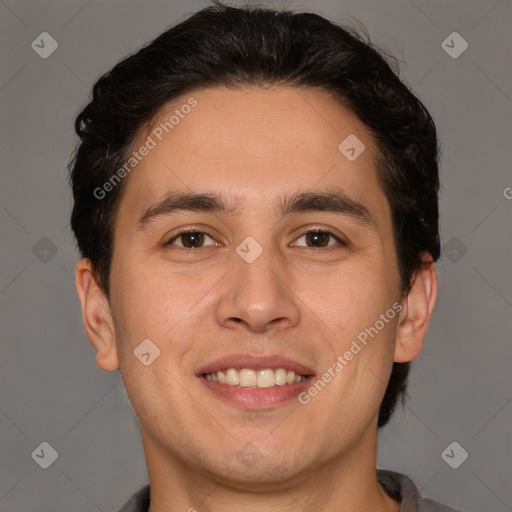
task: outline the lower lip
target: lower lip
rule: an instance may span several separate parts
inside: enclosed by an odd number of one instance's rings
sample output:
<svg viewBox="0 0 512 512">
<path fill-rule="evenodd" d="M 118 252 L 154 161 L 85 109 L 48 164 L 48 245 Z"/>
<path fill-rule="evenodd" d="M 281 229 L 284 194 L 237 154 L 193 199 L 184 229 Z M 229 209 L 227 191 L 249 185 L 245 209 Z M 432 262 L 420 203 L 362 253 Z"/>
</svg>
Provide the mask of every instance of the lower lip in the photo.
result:
<svg viewBox="0 0 512 512">
<path fill-rule="evenodd" d="M 198 377 L 201 381 L 208 389 L 222 398 L 242 408 L 251 409 L 269 408 L 278 405 L 282 404 L 298 396 L 303 390 L 309 386 L 311 377 L 301 382 L 265 388 L 251 388 L 222 384 L 218 382 L 209 381 L 202 377 Z"/>
</svg>

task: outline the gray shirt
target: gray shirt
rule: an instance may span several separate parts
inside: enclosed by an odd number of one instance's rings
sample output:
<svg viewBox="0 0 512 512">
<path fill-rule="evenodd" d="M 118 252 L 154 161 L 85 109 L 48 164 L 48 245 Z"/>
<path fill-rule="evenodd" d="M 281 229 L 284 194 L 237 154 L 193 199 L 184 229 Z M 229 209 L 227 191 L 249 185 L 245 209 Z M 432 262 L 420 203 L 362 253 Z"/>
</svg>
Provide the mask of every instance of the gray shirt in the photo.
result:
<svg viewBox="0 0 512 512">
<path fill-rule="evenodd" d="M 381 485 L 389 496 L 401 502 L 400 512 L 461 512 L 456 509 L 427 498 L 423 498 L 414 483 L 406 476 L 395 472 L 378 469 L 377 474 L 378 480 Z M 116 512 L 147 512 L 150 500 L 150 490 L 148 484 L 135 493 L 125 505 Z"/>
</svg>

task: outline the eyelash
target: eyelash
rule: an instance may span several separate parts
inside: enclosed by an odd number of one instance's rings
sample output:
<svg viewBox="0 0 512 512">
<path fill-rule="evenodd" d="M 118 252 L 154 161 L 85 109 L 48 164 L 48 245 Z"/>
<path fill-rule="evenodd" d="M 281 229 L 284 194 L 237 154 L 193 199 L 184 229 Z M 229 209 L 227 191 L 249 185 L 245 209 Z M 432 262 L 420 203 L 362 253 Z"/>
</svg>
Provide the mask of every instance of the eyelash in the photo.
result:
<svg viewBox="0 0 512 512">
<path fill-rule="evenodd" d="M 296 242 L 304 236 L 310 234 L 329 234 L 337 243 L 338 245 L 322 247 L 302 247 L 305 249 L 311 249 L 316 250 L 321 249 L 325 251 L 337 250 L 340 246 L 345 247 L 347 244 L 339 237 L 330 231 L 324 228 L 312 228 L 305 232 L 294 241 Z M 191 233 L 196 233 L 206 235 L 212 239 L 214 239 L 214 237 L 208 233 L 199 229 L 189 228 L 179 232 L 162 245 L 166 247 L 173 245 L 173 242 L 182 236 Z M 190 248 L 177 246 L 179 249 L 187 251 L 196 251 L 205 247 Z"/>
</svg>

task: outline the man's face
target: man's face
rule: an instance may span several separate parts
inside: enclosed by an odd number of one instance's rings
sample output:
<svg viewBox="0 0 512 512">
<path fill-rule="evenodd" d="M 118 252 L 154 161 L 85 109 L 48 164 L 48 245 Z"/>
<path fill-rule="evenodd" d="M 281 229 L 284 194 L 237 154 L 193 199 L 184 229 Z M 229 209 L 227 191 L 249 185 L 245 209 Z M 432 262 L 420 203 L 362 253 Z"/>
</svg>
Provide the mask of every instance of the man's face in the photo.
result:
<svg viewBox="0 0 512 512">
<path fill-rule="evenodd" d="M 115 346 L 127 391 L 139 420 L 148 456 L 162 456 L 200 472 L 240 482 L 260 483 L 292 477 L 339 457 L 356 457 L 373 443 L 379 406 L 392 368 L 398 315 L 377 322 L 400 299 L 399 278 L 389 205 L 376 177 L 376 144 L 363 124 L 324 92 L 280 87 L 267 90 L 214 88 L 198 91 L 171 104 L 133 146 L 136 151 L 151 136 L 156 144 L 129 175 L 116 218 L 111 276 L 111 311 L 115 321 Z M 220 195 L 228 204 L 228 211 L 153 208 L 176 193 Z M 192 96 L 198 103 L 161 141 L 151 132 Z M 344 197 L 335 212 L 330 201 L 300 201 L 286 210 L 298 194 L 337 194 Z M 147 338 L 161 351 L 147 367 L 133 352 Z M 365 150 L 351 162 L 355 138 L 342 152 L 337 146 L 352 134 L 365 144 Z M 231 384 L 240 377 L 248 387 L 212 381 L 204 373 L 228 371 Z M 357 336 L 377 323 L 381 328 L 363 344 Z M 307 378 L 299 383 L 283 384 L 292 369 Z M 259 383 L 270 387 L 254 388 L 251 371 L 263 370 Z M 317 394 L 307 391 L 320 379 Z M 196 234 L 179 235 L 185 229 Z M 352 358 L 343 355 L 352 348 Z M 331 379 L 321 377 L 330 370 Z"/>
</svg>

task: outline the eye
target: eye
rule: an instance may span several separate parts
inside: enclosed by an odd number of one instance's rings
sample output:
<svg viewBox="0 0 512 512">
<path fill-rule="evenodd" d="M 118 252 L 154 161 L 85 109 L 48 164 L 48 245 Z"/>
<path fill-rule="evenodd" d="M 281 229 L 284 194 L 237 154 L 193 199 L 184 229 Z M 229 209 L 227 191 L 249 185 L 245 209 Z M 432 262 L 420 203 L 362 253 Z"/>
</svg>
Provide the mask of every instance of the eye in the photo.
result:
<svg viewBox="0 0 512 512">
<path fill-rule="evenodd" d="M 329 231 L 322 229 L 316 229 L 306 233 L 300 237 L 296 240 L 295 244 L 298 244 L 301 239 L 304 239 L 305 243 L 307 244 L 306 247 L 311 248 L 317 248 L 330 247 L 333 245 L 345 245 L 345 243 L 338 237 Z M 335 243 L 330 243 L 331 240 Z"/>
<path fill-rule="evenodd" d="M 200 231 L 192 230 L 187 230 L 179 233 L 165 243 L 165 246 L 174 245 L 188 249 L 192 249 L 199 248 L 203 247 L 207 245 L 219 245 L 211 236 L 206 233 Z M 204 242 L 209 239 L 214 243 L 207 244 Z"/>
</svg>

